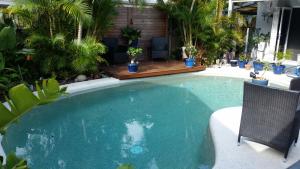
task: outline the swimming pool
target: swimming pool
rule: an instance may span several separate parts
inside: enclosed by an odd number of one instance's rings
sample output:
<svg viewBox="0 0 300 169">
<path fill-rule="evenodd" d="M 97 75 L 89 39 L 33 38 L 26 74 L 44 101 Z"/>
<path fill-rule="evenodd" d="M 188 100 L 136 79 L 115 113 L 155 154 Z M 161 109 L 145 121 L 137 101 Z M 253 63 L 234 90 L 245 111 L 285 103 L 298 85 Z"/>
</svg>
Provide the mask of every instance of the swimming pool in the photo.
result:
<svg viewBox="0 0 300 169">
<path fill-rule="evenodd" d="M 238 106 L 242 104 L 242 92 L 243 80 L 239 79 L 216 77 L 186 76 L 169 76 L 161 78 L 153 78 L 116 87 L 86 92 L 82 94 L 67 97 L 52 104 L 37 108 L 23 117 L 20 122 L 10 127 L 2 142 L 5 152 L 16 151 L 18 155 L 25 157 L 28 161 L 32 169 L 114 169 L 122 163 L 128 163 L 134 165 L 136 169 L 210 169 L 214 163 L 214 148 L 208 131 L 208 123 L 211 113 L 221 108 L 231 106 Z"/>
</svg>

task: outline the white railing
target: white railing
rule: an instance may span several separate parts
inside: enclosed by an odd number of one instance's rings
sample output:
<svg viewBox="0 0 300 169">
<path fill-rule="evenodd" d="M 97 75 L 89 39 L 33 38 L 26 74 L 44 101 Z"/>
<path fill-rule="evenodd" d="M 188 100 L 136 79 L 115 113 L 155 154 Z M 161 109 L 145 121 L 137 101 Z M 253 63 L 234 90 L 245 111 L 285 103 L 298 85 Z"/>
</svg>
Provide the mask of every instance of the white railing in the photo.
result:
<svg viewBox="0 0 300 169">
<path fill-rule="evenodd" d="M 12 4 L 12 0 L 0 0 L 0 5 L 8 5 Z"/>
</svg>

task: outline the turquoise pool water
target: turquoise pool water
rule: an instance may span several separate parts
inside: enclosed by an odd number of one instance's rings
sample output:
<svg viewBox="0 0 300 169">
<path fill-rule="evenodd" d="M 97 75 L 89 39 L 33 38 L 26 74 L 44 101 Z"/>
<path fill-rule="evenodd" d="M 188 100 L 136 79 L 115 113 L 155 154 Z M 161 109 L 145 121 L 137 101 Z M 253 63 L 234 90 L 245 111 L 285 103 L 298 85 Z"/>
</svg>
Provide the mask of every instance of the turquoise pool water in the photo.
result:
<svg viewBox="0 0 300 169">
<path fill-rule="evenodd" d="M 208 124 L 211 113 L 220 108 L 231 106 L 238 106 L 242 104 L 242 88 L 243 80 L 218 77 L 178 76 L 169 76 L 167 77 L 155 78 L 116 87 L 83 93 L 79 95 L 69 96 L 52 104 L 37 108 L 23 117 L 19 122 L 10 127 L 2 143 L 6 152 L 16 151 L 18 155 L 25 157 L 29 162 L 31 169 L 116 169 L 121 163 L 128 163 L 134 165 L 136 169 L 210 169 L 214 163 L 214 150 L 212 141 L 209 134 Z"/>
</svg>

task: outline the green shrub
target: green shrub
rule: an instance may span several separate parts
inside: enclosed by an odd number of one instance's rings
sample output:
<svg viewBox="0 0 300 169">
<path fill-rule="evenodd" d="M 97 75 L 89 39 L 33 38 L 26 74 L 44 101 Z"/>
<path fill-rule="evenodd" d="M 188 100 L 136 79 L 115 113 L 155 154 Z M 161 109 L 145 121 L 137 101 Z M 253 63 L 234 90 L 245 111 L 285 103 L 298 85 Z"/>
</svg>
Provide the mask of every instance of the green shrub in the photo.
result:
<svg viewBox="0 0 300 169">
<path fill-rule="evenodd" d="M 97 72 L 98 70 L 98 64 L 101 63 L 107 63 L 106 60 L 100 56 L 106 52 L 106 47 L 101 43 L 97 42 L 97 40 L 93 37 L 86 37 L 81 43 L 73 42 L 71 45 L 71 49 L 73 57 L 72 66 L 75 71 L 79 73 L 86 73 Z"/>
</svg>

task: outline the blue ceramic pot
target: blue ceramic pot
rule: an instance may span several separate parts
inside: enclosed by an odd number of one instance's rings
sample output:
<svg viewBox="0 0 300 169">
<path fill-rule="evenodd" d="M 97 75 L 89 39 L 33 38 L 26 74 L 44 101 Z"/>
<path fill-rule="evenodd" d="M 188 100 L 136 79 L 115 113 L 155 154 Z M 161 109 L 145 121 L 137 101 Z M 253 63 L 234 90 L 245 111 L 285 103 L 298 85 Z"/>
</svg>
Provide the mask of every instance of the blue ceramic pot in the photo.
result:
<svg viewBox="0 0 300 169">
<path fill-rule="evenodd" d="M 280 65 L 272 64 L 274 74 L 282 74 L 284 72 L 285 66 L 284 65 Z"/>
<path fill-rule="evenodd" d="M 187 68 L 188 66 L 190 68 L 194 66 L 195 64 L 195 59 L 193 58 L 188 58 L 185 60 L 185 64 Z"/>
<path fill-rule="evenodd" d="M 249 62 L 245 61 L 240 61 L 238 62 L 239 68 L 245 68 L 245 65 Z"/>
<path fill-rule="evenodd" d="M 268 86 L 268 80 L 252 79 L 252 83 L 255 84 L 263 86 Z"/>
<path fill-rule="evenodd" d="M 300 67 L 299 66 L 295 68 L 294 73 L 296 76 L 300 76 Z"/>
<path fill-rule="evenodd" d="M 134 39 L 130 45 L 130 47 L 132 47 L 137 48 L 138 46 L 138 42 L 139 42 L 137 38 L 135 41 Z"/>
<path fill-rule="evenodd" d="M 254 71 L 262 71 L 264 67 L 264 64 L 259 62 L 254 61 L 253 63 Z"/>
<path fill-rule="evenodd" d="M 128 63 L 128 71 L 131 73 L 136 73 L 138 70 L 138 64 L 134 63 L 130 63 L 129 65 Z"/>
</svg>

